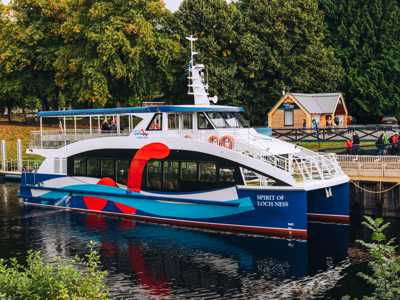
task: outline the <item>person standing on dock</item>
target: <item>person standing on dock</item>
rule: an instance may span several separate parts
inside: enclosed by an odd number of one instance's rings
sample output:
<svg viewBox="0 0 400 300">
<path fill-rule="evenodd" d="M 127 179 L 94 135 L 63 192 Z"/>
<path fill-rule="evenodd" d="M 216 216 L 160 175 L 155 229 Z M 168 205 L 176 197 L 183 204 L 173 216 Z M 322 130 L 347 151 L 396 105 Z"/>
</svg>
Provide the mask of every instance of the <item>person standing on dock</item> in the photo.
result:
<svg viewBox="0 0 400 300">
<path fill-rule="evenodd" d="M 383 133 L 383 138 L 384 150 L 383 155 L 387 155 L 388 154 L 389 144 L 390 146 L 389 138 L 385 130 Z"/>
<path fill-rule="evenodd" d="M 353 145 L 352 150 L 354 151 L 352 151 L 354 155 L 358 155 L 359 154 L 360 146 L 360 139 L 357 133 L 355 131 L 353 134 Z"/>
</svg>

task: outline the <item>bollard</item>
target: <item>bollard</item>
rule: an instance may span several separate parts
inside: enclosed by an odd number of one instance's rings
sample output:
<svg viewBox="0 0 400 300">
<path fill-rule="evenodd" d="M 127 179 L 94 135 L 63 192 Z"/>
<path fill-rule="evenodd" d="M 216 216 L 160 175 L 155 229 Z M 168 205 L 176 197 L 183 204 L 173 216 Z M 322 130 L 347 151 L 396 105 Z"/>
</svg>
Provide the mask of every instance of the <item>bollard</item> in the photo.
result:
<svg viewBox="0 0 400 300">
<path fill-rule="evenodd" d="M 1 140 L 1 161 L 2 169 L 3 171 L 7 171 L 7 157 L 6 148 L 6 144 L 5 140 Z"/>
<path fill-rule="evenodd" d="M 23 165 L 22 158 L 22 144 L 21 139 L 17 139 L 17 170 L 20 172 L 22 172 Z"/>
</svg>

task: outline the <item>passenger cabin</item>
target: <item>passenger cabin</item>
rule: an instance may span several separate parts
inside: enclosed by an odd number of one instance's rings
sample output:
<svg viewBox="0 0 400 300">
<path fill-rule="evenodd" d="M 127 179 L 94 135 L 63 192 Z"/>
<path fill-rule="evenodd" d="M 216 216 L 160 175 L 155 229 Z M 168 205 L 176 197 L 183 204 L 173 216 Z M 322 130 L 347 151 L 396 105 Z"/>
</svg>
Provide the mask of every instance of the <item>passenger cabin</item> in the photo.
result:
<svg viewBox="0 0 400 300">
<path fill-rule="evenodd" d="M 203 138 L 203 132 L 207 142 L 219 144 L 219 140 L 210 140 L 210 133 L 227 132 L 232 134 L 248 127 L 248 121 L 242 116 L 243 108 L 224 106 L 157 106 L 104 109 L 70 110 L 66 111 L 39 112 L 40 130 L 33 133 L 31 150 L 40 155 L 41 150 L 60 148 L 81 140 L 117 136 L 131 136 L 139 139 L 146 135 L 161 134 L 167 136 L 176 134 L 184 138 Z M 272 184 L 275 180 L 261 175 L 245 168 L 239 164 L 222 158 L 199 152 L 172 150 L 167 159 L 149 161 L 145 169 L 142 185 L 143 190 L 151 191 L 182 192 L 211 190 L 249 183 L 259 185 L 268 181 Z M 113 178 L 118 184 L 127 185 L 128 173 L 130 162 L 138 149 L 95 149 L 67 157 L 64 168 L 68 176 L 101 178 L 106 177 Z"/>
</svg>

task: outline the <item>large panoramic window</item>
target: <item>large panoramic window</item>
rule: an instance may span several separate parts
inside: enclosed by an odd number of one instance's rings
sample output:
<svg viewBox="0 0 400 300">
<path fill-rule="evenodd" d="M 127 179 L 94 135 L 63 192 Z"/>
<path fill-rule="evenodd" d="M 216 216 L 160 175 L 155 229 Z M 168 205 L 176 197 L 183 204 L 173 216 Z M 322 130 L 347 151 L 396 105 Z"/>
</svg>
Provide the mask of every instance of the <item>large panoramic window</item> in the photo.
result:
<svg viewBox="0 0 400 300">
<path fill-rule="evenodd" d="M 122 184 L 127 185 L 128 173 L 130 163 L 129 160 L 116 160 L 116 181 Z"/>
<path fill-rule="evenodd" d="M 90 158 L 88 159 L 87 160 L 87 176 L 92 177 L 99 177 L 99 172 L 98 172 L 100 168 L 99 167 L 99 160 L 97 159 Z"/>
<path fill-rule="evenodd" d="M 203 162 L 199 163 L 199 180 L 200 182 L 211 183 L 216 182 L 217 177 L 216 168 L 216 164 L 214 163 Z"/>
<path fill-rule="evenodd" d="M 163 181 L 164 189 L 167 190 L 174 191 L 179 190 L 179 162 L 177 161 L 166 161 L 164 162 L 163 171 L 163 177 L 164 175 Z"/>
<path fill-rule="evenodd" d="M 160 190 L 162 187 L 162 165 L 161 161 L 149 161 L 146 167 L 146 178 L 145 187 L 151 190 Z"/>
<path fill-rule="evenodd" d="M 225 121 L 224 118 L 221 113 L 217 112 L 208 112 L 207 115 L 211 121 L 213 125 L 217 128 L 224 128 L 228 127 L 228 125 Z"/>
<path fill-rule="evenodd" d="M 181 173 L 180 175 L 181 181 L 190 182 L 196 182 L 197 180 L 197 163 L 195 162 L 187 162 L 183 161 L 185 162 L 181 162 Z"/>
<path fill-rule="evenodd" d="M 77 176 L 86 176 L 86 159 L 75 159 L 74 162 L 74 175 Z"/>
<path fill-rule="evenodd" d="M 210 122 L 207 118 L 204 113 L 198 113 L 198 129 L 214 129 L 214 128 Z"/>
<path fill-rule="evenodd" d="M 115 169 L 114 160 L 112 159 L 102 159 L 101 162 L 101 177 L 106 177 L 115 178 Z"/>
</svg>

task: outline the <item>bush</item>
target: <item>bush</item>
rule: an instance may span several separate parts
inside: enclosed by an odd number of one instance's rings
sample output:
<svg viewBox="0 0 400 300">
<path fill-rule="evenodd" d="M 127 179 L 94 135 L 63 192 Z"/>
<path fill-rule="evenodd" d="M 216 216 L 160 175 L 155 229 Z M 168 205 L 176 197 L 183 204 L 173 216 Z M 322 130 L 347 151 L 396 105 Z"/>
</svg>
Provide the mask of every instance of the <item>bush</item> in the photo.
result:
<svg viewBox="0 0 400 300">
<path fill-rule="evenodd" d="M 371 258 L 368 264 L 371 270 L 371 274 L 359 273 L 359 275 L 369 283 L 374 289 L 373 294 L 369 297 L 365 297 L 362 299 L 400 299 L 400 257 L 397 253 L 397 246 L 394 245 L 394 239 L 387 240 L 384 231 L 389 225 L 389 223 L 384 223 L 383 219 L 379 218 L 375 219 L 366 216 L 363 225 L 369 228 L 372 232 L 372 242 L 358 241 L 360 243 L 367 249 Z"/>
<path fill-rule="evenodd" d="M 15 258 L 6 261 L 0 259 L 0 300 L 22 299 L 37 300 L 41 299 L 74 300 L 98 300 L 109 299 L 109 297 L 105 283 L 106 272 L 99 270 L 99 255 L 94 249 L 94 243 L 89 243 L 90 252 L 86 255 L 84 260 L 77 257 L 67 260 L 59 260 L 55 263 L 46 263 L 43 258 L 40 252 L 29 251 L 25 265 L 19 264 Z"/>
</svg>

